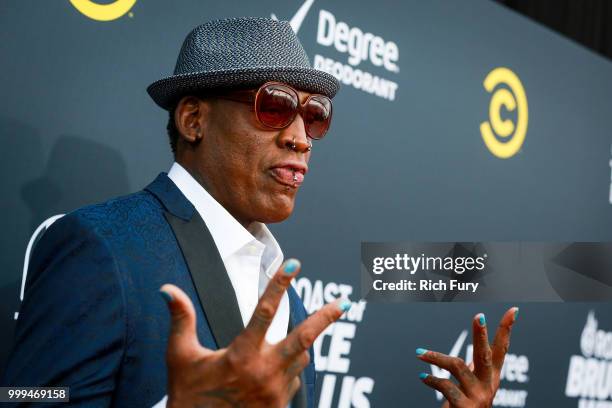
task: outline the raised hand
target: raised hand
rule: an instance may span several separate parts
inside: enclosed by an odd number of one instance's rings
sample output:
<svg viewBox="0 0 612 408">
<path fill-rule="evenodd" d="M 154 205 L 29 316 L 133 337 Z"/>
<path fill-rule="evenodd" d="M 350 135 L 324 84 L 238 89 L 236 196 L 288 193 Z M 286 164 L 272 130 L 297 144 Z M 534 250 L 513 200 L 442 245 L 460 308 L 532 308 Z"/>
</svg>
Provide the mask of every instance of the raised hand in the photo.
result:
<svg viewBox="0 0 612 408">
<path fill-rule="evenodd" d="M 518 315 L 518 307 L 513 307 L 506 311 L 499 324 L 492 347 L 489 345 L 486 321 L 484 314 L 477 314 L 472 320 L 473 332 L 473 363 L 469 368 L 461 358 L 453 357 L 440 353 L 420 348 L 417 349 L 417 357 L 423 361 L 433 364 L 450 372 L 457 380 L 459 385 L 448 379 L 439 378 L 425 373 L 420 374 L 421 380 L 427 385 L 441 392 L 447 398 L 442 408 L 487 408 L 491 407 L 500 382 L 500 375 L 505 356 L 509 348 L 511 329 Z"/>
<path fill-rule="evenodd" d="M 161 291 L 168 304 L 171 315 L 171 328 L 166 355 L 168 370 L 168 398 L 167 407 L 228 407 L 232 406 L 267 407 L 286 407 L 300 385 L 299 375 L 309 362 L 308 350 L 318 335 L 350 308 L 351 303 L 347 300 L 338 300 L 323 307 L 297 327 L 282 341 L 273 345 L 266 342 L 265 335 L 274 317 L 282 297 L 292 279 L 299 273 L 300 265 L 297 260 L 290 259 L 282 265 L 270 281 L 255 310 L 246 328 L 227 348 L 214 351 L 204 347 L 199 343 L 196 332 L 196 317 L 194 307 L 187 295 L 177 287 L 169 284 L 162 286 Z"/>
</svg>

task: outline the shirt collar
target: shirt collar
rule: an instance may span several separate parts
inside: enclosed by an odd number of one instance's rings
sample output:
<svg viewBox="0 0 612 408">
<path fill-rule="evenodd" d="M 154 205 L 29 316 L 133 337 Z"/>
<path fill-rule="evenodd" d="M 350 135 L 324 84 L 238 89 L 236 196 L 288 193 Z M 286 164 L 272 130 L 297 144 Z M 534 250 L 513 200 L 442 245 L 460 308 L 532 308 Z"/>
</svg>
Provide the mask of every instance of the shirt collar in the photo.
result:
<svg viewBox="0 0 612 408">
<path fill-rule="evenodd" d="M 274 273 L 282 261 L 282 252 L 277 242 L 265 224 L 258 222 L 254 222 L 246 229 L 221 205 L 179 164 L 174 162 L 167 175 L 194 206 L 210 231 L 221 257 L 224 261 L 247 245 L 257 241 L 265 246 L 261 264 L 269 266 L 265 269 L 268 278 Z"/>
<path fill-rule="evenodd" d="M 271 278 L 280 266 L 283 260 L 283 253 L 278 243 L 265 224 L 258 222 L 253 222 L 248 228 L 255 238 L 265 246 L 261 263 L 262 263 L 264 272 L 268 278 Z"/>
</svg>

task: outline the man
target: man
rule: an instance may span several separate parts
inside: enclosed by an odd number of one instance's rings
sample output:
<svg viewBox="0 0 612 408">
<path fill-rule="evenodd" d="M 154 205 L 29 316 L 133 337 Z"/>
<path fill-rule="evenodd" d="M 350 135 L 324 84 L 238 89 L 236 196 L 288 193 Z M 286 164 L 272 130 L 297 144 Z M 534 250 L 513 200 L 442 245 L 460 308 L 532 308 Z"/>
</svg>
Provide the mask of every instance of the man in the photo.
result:
<svg viewBox="0 0 612 408">
<path fill-rule="evenodd" d="M 296 260 L 283 261 L 282 251 L 265 224 L 285 220 L 293 210 L 296 193 L 307 172 L 313 139 L 325 137 L 332 115 L 331 99 L 340 87 L 335 77 L 310 67 L 307 56 L 288 23 L 258 18 L 240 18 L 213 21 L 195 28 L 184 41 L 173 76 L 154 82 L 147 90 L 157 104 L 171 113 L 168 128 L 175 161 L 168 174 L 163 173 L 141 192 L 77 210 L 56 222 L 45 234 L 35 249 L 16 333 L 16 345 L 7 368 L 3 385 L 36 386 L 69 386 L 71 403 L 87 406 L 147 407 L 155 404 L 172 407 L 212 406 L 313 407 L 315 375 L 311 345 L 319 334 L 351 307 L 347 299 L 332 302 L 308 318 L 303 306 L 290 283 L 301 267 Z M 448 369 L 460 380 L 460 387 L 429 376 L 423 380 L 444 393 L 455 406 L 474 407 L 490 403 L 497 386 L 513 318 L 510 310 L 502 321 L 497 352 L 489 350 L 484 323 L 475 326 L 475 373 L 448 356 L 426 351 L 419 353 L 421 359 Z M 158 293 L 159 287 L 171 316 Z"/>
</svg>

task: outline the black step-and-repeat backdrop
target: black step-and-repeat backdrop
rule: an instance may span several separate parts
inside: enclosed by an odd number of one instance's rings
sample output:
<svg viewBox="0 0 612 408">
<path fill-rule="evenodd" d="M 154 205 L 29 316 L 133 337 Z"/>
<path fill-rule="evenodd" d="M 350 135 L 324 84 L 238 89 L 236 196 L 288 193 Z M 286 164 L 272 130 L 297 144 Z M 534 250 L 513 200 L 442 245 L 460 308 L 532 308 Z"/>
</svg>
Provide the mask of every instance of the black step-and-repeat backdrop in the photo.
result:
<svg viewBox="0 0 612 408">
<path fill-rule="evenodd" d="M 242 2 L 123 0 L 59 0 L 51 2 L 24 0 L 3 5 L 0 15 L 1 94 L 0 127 L 1 228 L 0 289 L 0 368 L 8 356 L 28 255 L 37 235 L 58 216 L 83 205 L 140 189 L 173 162 L 165 132 L 167 114 L 152 103 L 144 90 L 149 83 L 172 72 L 182 40 L 191 28 L 209 19 L 237 16 L 269 16 L 290 20 L 315 65 L 339 77 L 344 86 L 335 100 L 333 126 L 327 139 L 315 144 L 309 176 L 300 193 L 295 213 L 288 221 L 272 227 L 286 254 L 303 260 L 303 275 L 296 283 L 309 312 L 340 294 L 351 294 L 356 303 L 347 316 L 326 332 L 317 344 L 319 407 L 435 407 L 442 398 L 419 382 L 418 372 L 446 375 L 414 359 L 415 347 L 434 349 L 471 359 L 470 319 L 476 312 L 486 312 L 489 322 L 495 322 L 510 304 L 440 303 L 384 304 L 360 302 L 360 242 L 612 241 L 611 141 L 612 117 L 612 63 L 491 1 L 391 1 L 307 0 Z M 612 407 L 612 319 L 609 303 L 523 303 L 495 405 L 502 407 Z M 571 277 L 582 285 L 588 277 L 577 274 Z"/>
</svg>

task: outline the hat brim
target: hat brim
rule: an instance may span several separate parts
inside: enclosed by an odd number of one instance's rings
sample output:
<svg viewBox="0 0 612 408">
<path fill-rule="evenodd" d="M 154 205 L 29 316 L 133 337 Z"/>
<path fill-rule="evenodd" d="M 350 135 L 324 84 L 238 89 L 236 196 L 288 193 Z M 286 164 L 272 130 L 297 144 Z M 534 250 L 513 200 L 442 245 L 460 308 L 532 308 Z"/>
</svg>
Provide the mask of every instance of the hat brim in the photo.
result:
<svg viewBox="0 0 612 408">
<path fill-rule="evenodd" d="M 158 106 L 169 111 L 182 97 L 192 92 L 199 92 L 210 90 L 228 88 L 239 88 L 256 87 L 268 81 L 276 81 L 285 83 L 306 92 L 323 94 L 331 98 L 337 93 L 340 85 L 338 80 L 330 74 L 313 68 L 299 67 L 259 67 L 255 68 L 248 68 L 213 71 L 175 75 L 161 79 L 151 84 L 147 89 L 148 93 Z"/>
</svg>

